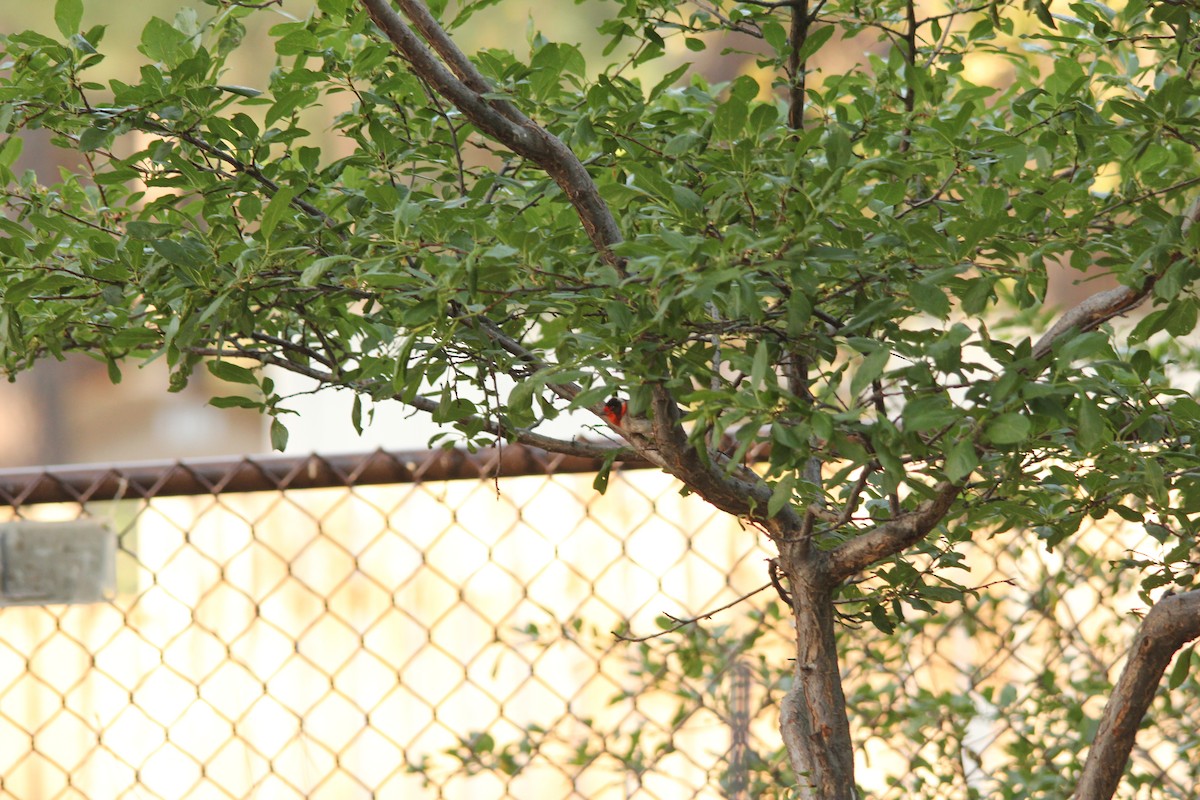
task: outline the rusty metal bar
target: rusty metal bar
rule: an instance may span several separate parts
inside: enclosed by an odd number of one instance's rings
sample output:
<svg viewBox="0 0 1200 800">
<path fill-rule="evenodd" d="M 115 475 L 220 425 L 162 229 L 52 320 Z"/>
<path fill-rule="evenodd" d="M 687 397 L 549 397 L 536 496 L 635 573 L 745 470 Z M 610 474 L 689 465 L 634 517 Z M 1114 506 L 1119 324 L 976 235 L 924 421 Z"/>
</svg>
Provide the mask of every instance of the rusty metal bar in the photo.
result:
<svg viewBox="0 0 1200 800">
<path fill-rule="evenodd" d="M 0 504 L 16 507 L 43 503 L 100 501 L 133 497 L 140 498 L 421 482 L 594 472 L 602 466 L 601 460 L 561 455 L 519 445 L 507 445 L 502 448 L 482 449 L 473 453 L 464 450 L 378 451 L 357 454 L 290 456 L 266 455 L 240 458 L 134 462 L 122 464 L 0 469 Z M 646 468 L 648 464 L 625 462 L 622 469 Z"/>
</svg>

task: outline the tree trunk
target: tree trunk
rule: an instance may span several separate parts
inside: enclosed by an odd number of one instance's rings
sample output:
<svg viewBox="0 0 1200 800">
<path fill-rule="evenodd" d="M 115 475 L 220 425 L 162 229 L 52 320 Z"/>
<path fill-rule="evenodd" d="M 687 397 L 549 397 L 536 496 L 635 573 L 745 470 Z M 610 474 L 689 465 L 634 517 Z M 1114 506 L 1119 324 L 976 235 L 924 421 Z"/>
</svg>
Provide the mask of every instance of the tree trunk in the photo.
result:
<svg viewBox="0 0 1200 800">
<path fill-rule="evenodd" d="M 834 637 L 833 591 L 823 553 L 813 552 L 807 540 L 780 543 L 780 564 L 790 584 L 792 610 L 796 628 L 796 662 L 794 685 L 784 698 L 781 713 L 781 733 L 797 782 L 798 796 L 807 800 L 852 800 L 856 797 L 853 750 Z"/>
</svg>

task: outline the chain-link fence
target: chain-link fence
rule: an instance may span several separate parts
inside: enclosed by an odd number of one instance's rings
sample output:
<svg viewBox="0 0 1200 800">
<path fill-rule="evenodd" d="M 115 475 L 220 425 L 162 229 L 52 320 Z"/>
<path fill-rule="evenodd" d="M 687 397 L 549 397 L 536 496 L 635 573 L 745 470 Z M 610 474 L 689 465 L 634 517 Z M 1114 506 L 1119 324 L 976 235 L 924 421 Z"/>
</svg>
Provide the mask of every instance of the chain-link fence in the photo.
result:
<svg viewBox="0 0 1200 800">
<path fill-rule="evenodd" d="M 383 798 L 668 798 L 765 796 L 782 768 L 774 707 L 789 672 L 788 622 L 766 580 L 764 540 L 651 470 L 615 471 L 606 495 L 594 492 L 590 463 L 511 448 L 498 453 L 376 454 L 335 459 L 279 459 L 0 473 L 0 498 L 10 516 L 27 520 L 93 518 L 117 532 L 115 594 L 102 604 L 10 607 L 0 611 L 0 789 L 5 797 Z M 916 613 L 892 635 L 849 627 L 843 636 L 847 685 L 861 748 L 860 781 L 881 796 L 986 796 L 1007 785 L 1013 797 L 1052 796 L 1076 761 L 1134 623 L 1127 612 L 1141 603 L 1132 592 L 1119 595 L 1104 566 L 1134 545 L 1095 525 L 1055 555 L 1015 536 L 974 545 L 955 580 L 971 587 L 1003 580 L 946 617 Z M 1192 797 L 1198 768 L 1179 754 L 1194 746 L 1200 719 L 1195 694 L 1164 699 L 1136 757 L 1130 796 Z M 749 594 L 743 603 L 673 637 L 629 644 L 609 631 L 651 634 L 668 621 L 708 612 Z"/>
</svg>

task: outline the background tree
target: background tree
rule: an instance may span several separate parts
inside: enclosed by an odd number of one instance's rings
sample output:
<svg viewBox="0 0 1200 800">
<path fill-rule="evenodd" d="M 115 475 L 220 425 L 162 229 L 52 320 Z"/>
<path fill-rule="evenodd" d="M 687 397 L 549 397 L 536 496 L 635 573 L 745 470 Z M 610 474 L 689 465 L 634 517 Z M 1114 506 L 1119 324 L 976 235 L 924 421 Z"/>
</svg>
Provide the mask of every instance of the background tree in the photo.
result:
<svg viewBox="0 0 1200 800">
<path fill-rule="evenodd" d="M 354 424 L 376 403 L 398 402 L 431 414 L 470 446 L 511 441 L 607 460 L 646 459 L 775 542 L 774 574 L 795 622 L 795 680 L 783 703 L 782 736 L 801 797 L 853 797 L 854 751 L 838 667 L 834 603 L 886 630 L 902 605 L 961 599 L 965 587 L 910 566 L 916 556 L 953 566 L 957 545 L 986 533 L 1061 543 L 1085 518 L 1114 512 L 1154 534 L 1163 551 L 1146 562 L 1145 596 L 1168 582 L 1189 590 L 1200 498 L 1196 442 L 1200 405 L 1171 380 L 1176 338 L 1196 327 L 1200 100 L 1195 89 L 1199 11 L 1184 3 L 967 4 L 930 10 L 913 2 L 619 2 L 601 31 L 626 57 L 594 74 L 575 46 L 532 35 L 527 52 L 461 52 L 452 32 L 489 1 L 426 5 L 418 0 L 320 0 L 312 16 L 275 26 L 276 65 L 260 88 L 225 84 L 223 62 L 240 44 L 245 17 L 273 5 L 214 0 L 209 20 L 189 10 L 145 26 L 139 81 L 94 82 L 104 30 L 81 30 L 83 0 L 57 0 L 58 39 L 32 32 L 6 37 L 0 120 L 6 134 L 43 127 L 81 156 L 81 169 L 49 187 L 10 172 L 22 140 L 11 134 L 0 148 L 6 190 L 0 344 L 6 374 L 75 350 L 107 361 L 115 381 L 125 361 L 165 358 L 177 389 L 199 365 L 244 390 L 212 401 L 271 413 L 273 442 L 284 445 L 287 402 L 258 364 L 355 391 Z M 1200 591 L 1184 591 L 1153 603 L 1078 780 L 1079 797 L 1110 797 L 1157 682 L 1177 649 L 1200 633 Z M 730 31 L 757 41 L 763 75 L 713 87 L 682 64 L 651 86 L 634 76 L 678 38 L 692 51 Z M 1049 266 L 1102 270 L 1117 281 L 1044 325 L 1041 309 Z M 815 75 L 809 61 L 823 49 L 877 42 L 878 50 L 847 75 Z M 317 149 L 304 125 L 316 105 L 335 109 L 339 147 Z M 970 67 L 981 56 L 1006 59 L 1012 79 L 1003 86 L 975 85 Z M 569 412 L 590 414 L 610 442 L 556 433 Z M 1152 310 L 1120 336 L 1107 323 L 1144 304 Z M 612 394 L 628 398 L 619 415 L 605 415 Z M 746 466 L 748 454 L 766 452 L 761 468 Z"/>
</svg>

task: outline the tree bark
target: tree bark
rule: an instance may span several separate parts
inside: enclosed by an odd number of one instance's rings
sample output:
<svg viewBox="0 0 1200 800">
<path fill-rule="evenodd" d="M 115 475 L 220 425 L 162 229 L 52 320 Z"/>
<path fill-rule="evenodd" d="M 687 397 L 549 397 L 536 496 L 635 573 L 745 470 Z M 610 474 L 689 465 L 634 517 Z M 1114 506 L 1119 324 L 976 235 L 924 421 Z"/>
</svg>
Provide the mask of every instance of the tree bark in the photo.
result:
<svg viewBox="0 0 1200 800">
<path fill-rule="evenodd" d="M 853 747 L 838 661 L 834 628 L 833 584 L 829 580 L 825 556 L 813 549 L 808 537 L 780 542 L 780 564 L 790 583 L 792 610 L 796 628 L 796 662 L 793 686 L 783 700 L 781 711 L 781 732 L 790 762 L 796 775 L 798 797 L 808 800 L 852 800 L 856 795 L 854 776 Z"/>
<path fill-rule="evenodd" d="M 1156 692 L 1164 671 L 1177 651 L 1187 642 L 1200 636 L 1200 589 L 1167 597 L 1154 605 L 1144 619 L 1135 638 L 1122 674 L 1104 710 L 1099 727 L 1085 763 L 1075 797 L 1079 800 L 1107 800 L 1112 797 L 1125 770 L 1138 728 Z"/>
</svg>

